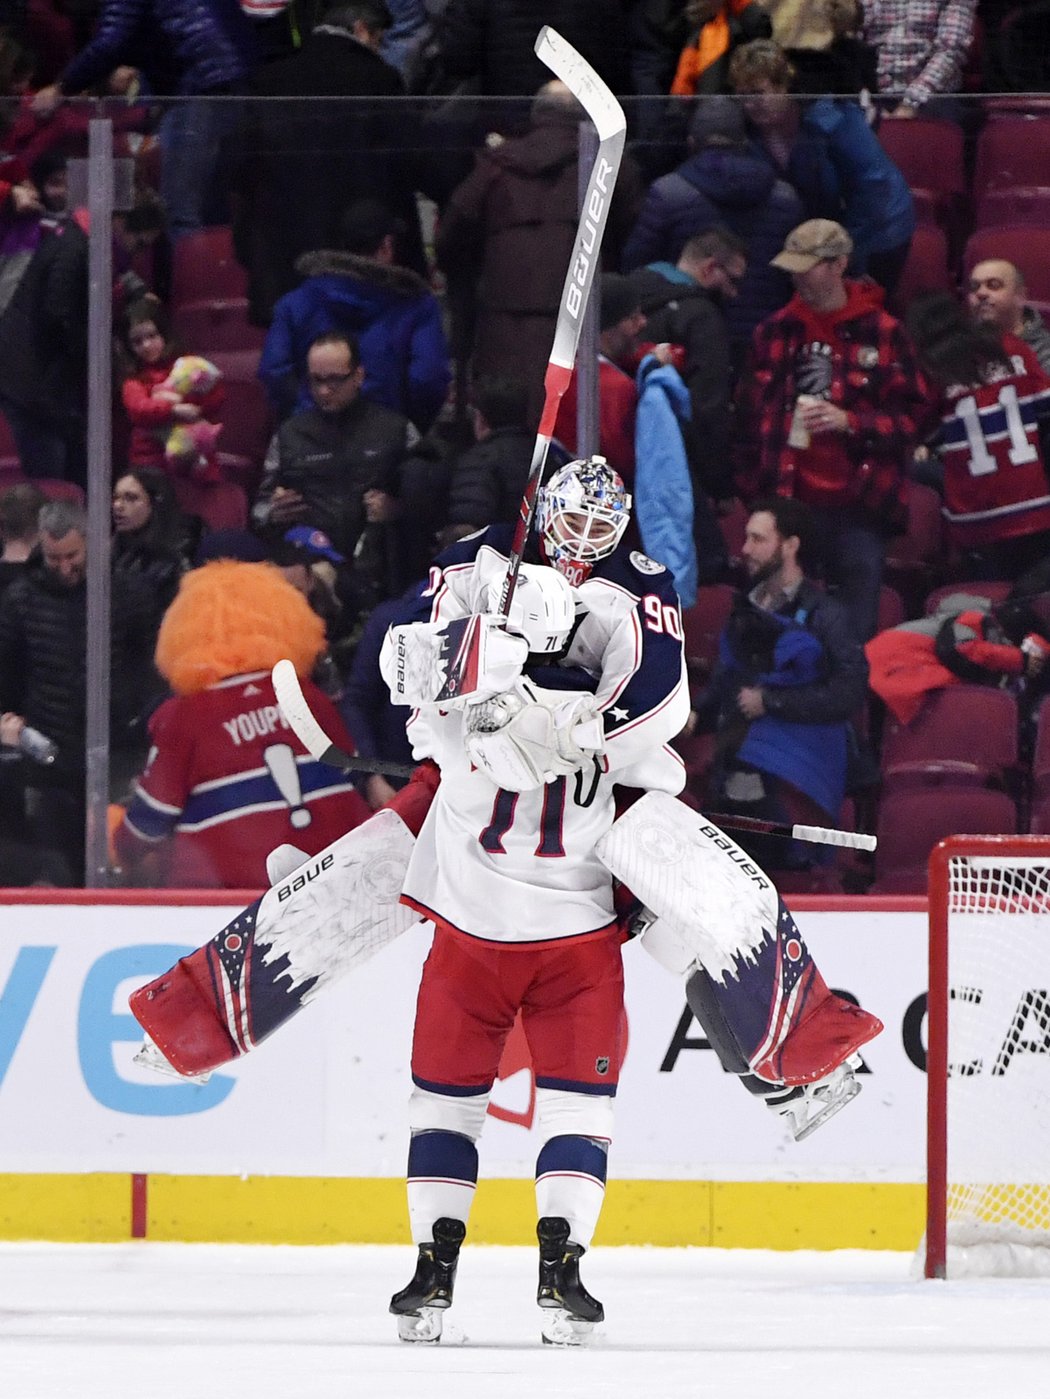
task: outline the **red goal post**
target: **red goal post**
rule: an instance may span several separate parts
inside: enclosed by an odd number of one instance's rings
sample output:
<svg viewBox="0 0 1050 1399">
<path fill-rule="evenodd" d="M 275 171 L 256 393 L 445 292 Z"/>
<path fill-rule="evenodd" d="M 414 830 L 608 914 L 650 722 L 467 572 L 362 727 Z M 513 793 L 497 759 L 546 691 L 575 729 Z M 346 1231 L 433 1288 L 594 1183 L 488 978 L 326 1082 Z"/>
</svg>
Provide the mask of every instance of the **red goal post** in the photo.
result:
<svg viewBox="0 0 1050 1399">
<path fill-rule="evenodd" d="M 936 846 L 929 861 L 929 985 L 927 1035 L 928 1116 L 927 1125 L 927 1214 L 923 1269 L 926 1277 L 981 1276 L 1050 1276 L 1050 836 L 953 836 Z"/>
</svg>

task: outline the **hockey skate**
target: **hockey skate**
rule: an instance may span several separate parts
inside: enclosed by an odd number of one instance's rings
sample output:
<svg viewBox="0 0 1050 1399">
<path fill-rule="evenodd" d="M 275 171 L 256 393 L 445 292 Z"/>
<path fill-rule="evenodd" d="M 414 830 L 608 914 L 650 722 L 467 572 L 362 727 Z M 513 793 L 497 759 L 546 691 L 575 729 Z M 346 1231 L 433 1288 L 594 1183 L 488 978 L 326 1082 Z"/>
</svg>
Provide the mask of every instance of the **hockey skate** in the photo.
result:
<svg viewBox="0 0 1050 1399">
<path fill-rule="evenodd" d="M 444 1217 L 434 1222 L 432 1243 L 420 1244 L 415 1274 L 407 1286 L 392 1297 L 389 1310 L 398 1318 L 398 1336 L 403 1341 L 432 1343 L 440 1341 L 442 1332 L 442 1313 L 451 1306 L 459 1254 L 466 1232 L 465 1226 L 461 1220 Z"/>
<path fill-rule="evenodd" d="M 545 1312 L 541 1332 L 544 1344 L 575 1346 L 586 1344 L 596 1325 L 604 1320 L 604 1309 L 601 1303 L 589 1294 L 579 1278 L 579 1261 L 585 1251 L 582 1246 L 569 1242 L 569 1223 L 563 1217 L 544 1217 L 538 1222 L 537 1233 L 540 1249 L 539 1280 L 537 1303 Z"/>
<path fill-rule="evenodd" d="M 802 1141 L 845 1107 L 861 1090 L 862 1085 L 854 1075 L 861 1062 L 858 1054 L 849 1057 L 823 1078 L 811 1084 L 798 1086 L 787 1091 L 786 1096 L 766 1098 L 767 1107 L 785 1120 L 795 1141 Z"/>
</svg>

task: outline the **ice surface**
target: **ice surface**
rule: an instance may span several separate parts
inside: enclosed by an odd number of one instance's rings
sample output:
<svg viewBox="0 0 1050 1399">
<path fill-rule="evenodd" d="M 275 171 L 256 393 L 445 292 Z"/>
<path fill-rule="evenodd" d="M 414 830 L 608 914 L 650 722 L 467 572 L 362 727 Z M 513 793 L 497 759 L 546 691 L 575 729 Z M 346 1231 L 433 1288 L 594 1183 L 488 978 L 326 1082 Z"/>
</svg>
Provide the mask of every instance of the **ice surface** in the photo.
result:
<svg viewBox="0 0 1050 1399">
<path fill-rule="evenodd" d="M 1040 1281 L 921 1282 L 910 1280 L 906 1255 L 852 1251 L 817 1253 L 596 1248 L 584 1261 L 585 1282 L 607 1307 L 603 1339 L 585 1352 L 540 1346 L 532 1250 L 466 1247 L 455 1300 L 440 1347 L 399 1344 L 386 1302 L 410 1275 L 414 1256 L 408 1247 L 271 1248 L 143 1243 L 119 1245 L 0 1244 L 0 1396 L 9 1399 L 364 1399 L 747 1399 L 994 1399 L 994 1395 L 1050 1394 L 1050 1283 Z"/>
</svg>

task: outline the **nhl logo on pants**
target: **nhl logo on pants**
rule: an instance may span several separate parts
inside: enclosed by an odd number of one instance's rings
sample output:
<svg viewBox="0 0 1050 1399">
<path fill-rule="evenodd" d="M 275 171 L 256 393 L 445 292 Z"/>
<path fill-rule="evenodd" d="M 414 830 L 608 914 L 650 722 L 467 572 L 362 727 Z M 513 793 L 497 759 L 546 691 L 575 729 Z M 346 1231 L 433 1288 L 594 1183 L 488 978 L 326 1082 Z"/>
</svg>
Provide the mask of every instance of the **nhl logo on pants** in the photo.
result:
<svg viewBox="0 0 1050 1399">
<path fill-rule="evenodd" d="M 608 1073 L 611 1059 L 607 1056 L 599 1056 L 595 1062 L 595 1069 L 598 1074 L 603 1076 Z"/>
</svg>

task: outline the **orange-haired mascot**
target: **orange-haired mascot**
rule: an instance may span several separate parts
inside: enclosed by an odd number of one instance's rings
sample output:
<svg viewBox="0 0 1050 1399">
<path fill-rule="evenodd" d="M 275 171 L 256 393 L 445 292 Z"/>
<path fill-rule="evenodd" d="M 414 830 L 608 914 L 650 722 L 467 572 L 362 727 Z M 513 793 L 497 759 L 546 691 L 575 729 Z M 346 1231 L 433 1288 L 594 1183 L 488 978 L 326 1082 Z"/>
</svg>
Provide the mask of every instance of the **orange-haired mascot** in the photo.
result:
<svg viewBox="0 0 1050 1399">
<path fill-rule="evenodd" d="M 159 707 L 150 724 L 152 751 L 114 841 L 117 858 L 127 866 L 165 840 L 169 857 L 164 883 L 176 887 L 265 887 L 267 853 L 288 842 L 312 856 L 369 817 L 371 811 L 344 774 L 311 758 L 280 713 L 269 674 L 275 662 L 286 657 L 294 663 L 313 712 L 339 745 L 355 750 L 335 707 L 307 678 L 325 644 L 323 622 L 274 566 L 219 560 L 186 575 L 161 625 L 155 663 L 176 696 Z"/>
</svg>

